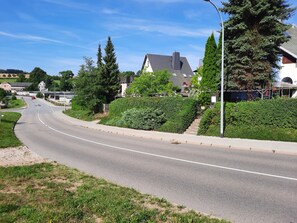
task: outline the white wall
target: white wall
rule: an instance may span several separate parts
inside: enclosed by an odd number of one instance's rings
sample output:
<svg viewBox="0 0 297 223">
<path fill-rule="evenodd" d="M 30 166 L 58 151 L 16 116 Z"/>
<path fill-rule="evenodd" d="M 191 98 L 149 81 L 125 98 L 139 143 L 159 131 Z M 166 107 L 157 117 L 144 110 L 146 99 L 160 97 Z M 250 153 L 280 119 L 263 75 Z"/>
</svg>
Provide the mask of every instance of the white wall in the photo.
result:
<svg viewBox="0 0 297 223">
<path fill-rule="evenodd" d="M 146 71 L 149 72 L 153 72 L 153 70 L 149 61 L 148 57 L 146 57 L 145 65 L 144 66 Z"/>
<path fill-rule="evenodd" d="M 296 63 L 293 63 L 289 64 L 281 64 L 281 67 L 279 75 L 280 81 L 284 78 L 287 77 L 291 78 L 293 80 L 293 84 L 296 85 L 297 85 L 297 65 Z"/>
</svg>

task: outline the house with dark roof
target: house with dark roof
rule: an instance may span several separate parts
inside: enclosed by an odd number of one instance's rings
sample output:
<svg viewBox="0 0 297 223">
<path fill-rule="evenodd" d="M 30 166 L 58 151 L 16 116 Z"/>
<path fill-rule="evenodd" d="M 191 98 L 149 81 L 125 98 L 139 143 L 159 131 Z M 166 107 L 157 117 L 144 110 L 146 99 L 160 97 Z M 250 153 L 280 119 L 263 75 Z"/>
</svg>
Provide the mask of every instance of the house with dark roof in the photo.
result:
<svg viewBox="0 0 297 223">
<path fill-rule="evenodd" d="M 146 54 L 143 62 L 142 69 L 142 70 L 146 69 L 147 72 L 154 72 L 158 70 L 165 70 L 165 69 L 172 74 L 171 80 L 174 86 L 176 86 L 180 87 L 182 92 L 184 92 L 186 88 L 190 87 L 191 79 L 194 74 L 190 66 L 186 57 L 181 57 L 179 52 L 174 52 L 171 56 L 152 54 Z"/>
</svg>

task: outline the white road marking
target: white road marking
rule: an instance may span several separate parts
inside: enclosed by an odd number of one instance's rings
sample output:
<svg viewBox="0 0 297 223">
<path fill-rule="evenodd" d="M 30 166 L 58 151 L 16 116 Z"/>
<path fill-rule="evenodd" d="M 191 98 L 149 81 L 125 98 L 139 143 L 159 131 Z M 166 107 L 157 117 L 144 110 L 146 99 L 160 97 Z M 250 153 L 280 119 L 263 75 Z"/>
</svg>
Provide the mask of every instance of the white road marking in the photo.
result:
<svg viewBox="0 0 297 223">
<path fill-rule="evenodd" d="M 247 170 L 228 167 L 200 162 L 192 161 L 173 157 L 155 154 L 153 153 L 144 152 L 126 148 L 111 145 L 94 141 L 75 136 L 61 131 L 54 128 L 44 123 L 41 119 L 39 113 L 39 109 L 38 111 L 38 118 L 41 123 L 50 129 L 56 132 L 66 136 L 81 140 L 87 142 L 111 148 L 118 150 L 134 153 L 150 156 L 164 159 L 177 161 L 192 164 L 220 169 L 239 172 L 256 175 L 269 177 L 287 180 L 293 181 L 297 181 L 297 178 L 289 177 L 278 175 L 270 174 L 259 172 L 251 171 Z"/>
</svg>

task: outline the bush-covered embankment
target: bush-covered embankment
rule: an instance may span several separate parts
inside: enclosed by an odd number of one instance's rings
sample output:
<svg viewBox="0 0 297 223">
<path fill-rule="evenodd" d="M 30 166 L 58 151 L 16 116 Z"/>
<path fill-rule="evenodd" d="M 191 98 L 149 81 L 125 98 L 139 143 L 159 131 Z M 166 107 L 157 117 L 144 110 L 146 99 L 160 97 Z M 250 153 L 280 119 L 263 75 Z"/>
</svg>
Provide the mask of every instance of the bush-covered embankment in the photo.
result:
<svg viewBox="0 0 297 223">
<path fill-rule="evenodd" d="M 297 142 L 297 99 L 276 99 L 274 100 L 265 100 L 249 102 L 231 103 L 225 103 L 225 112 L 224 110 L 225 118 L 225 128 L 224 132 L 226 137 L 269 140 L 288 141 Z M 201 121 L 198 133 L 200 135 L 219 136 L 220 114 L 220 104 L 218 103 L 211 109 L 205 111 Z"/>
<path fill-rule="evenodd" d="M 154 98 L 148 97 L 143 97 L 139 98 L 123 98 L 115 100 L 110 104 L 108 117 L 101 119 L 100 124 L 112 125 L 115 126 L 132 128 L 139 129 L 154 130 L 166 132 L 183 133 L 196 117 L 197 113 L 197 101 L 193 99 L 176 97 L 158 97 Z"/>
</svg>

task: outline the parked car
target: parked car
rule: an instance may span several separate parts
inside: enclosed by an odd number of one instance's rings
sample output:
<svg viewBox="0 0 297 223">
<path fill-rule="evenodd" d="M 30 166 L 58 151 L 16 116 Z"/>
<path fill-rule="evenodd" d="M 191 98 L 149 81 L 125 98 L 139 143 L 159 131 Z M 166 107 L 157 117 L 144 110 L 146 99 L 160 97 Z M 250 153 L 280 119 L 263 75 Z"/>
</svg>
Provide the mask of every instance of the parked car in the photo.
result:
<svg viewBox="0 0 297 223">
<path fill-rule="evenodd" d="M 34 96 L 31 97 L 33 101 L 35 99 L 37 98 Z"/>
</svg>

